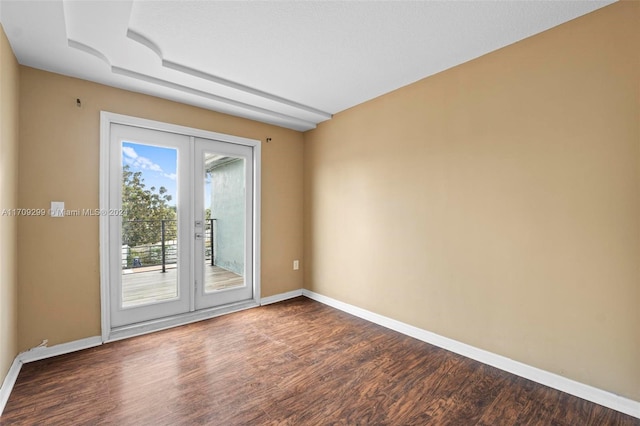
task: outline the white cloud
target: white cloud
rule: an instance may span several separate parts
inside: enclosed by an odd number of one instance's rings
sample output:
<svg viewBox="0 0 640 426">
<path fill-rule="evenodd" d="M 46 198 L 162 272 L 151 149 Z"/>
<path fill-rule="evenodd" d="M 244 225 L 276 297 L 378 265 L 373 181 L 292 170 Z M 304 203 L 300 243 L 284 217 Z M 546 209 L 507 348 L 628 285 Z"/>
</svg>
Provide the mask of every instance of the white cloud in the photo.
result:
<svg viewBox="0 0 640 426">
<path fill-rule="evenodd" d="M 139 156 L 133 147 L 129 147 L 123 146 L 122 148 L 123 158 L 124 162 L 132 166 L 145 170 L 149 170 L 158 172 L 163 173 L 162 168 L 151 160 L 145 157 Z"/>
<path fill-rule="evenodd" d="M 126 157 L 125 160 L 126 162 L 126 158 L 132 159 L 136 159 L 138 156 L 138 155 L 132 147 L 128 147 L 124 146 L 126 147 L 122 147 L 122 152 L 125 157 Z"/>
<path fill-rule="evenodd" d="M 136 166 L 142 169 L 160 172 L 162 172 L 162 168 L 151 160 L 145 157 L 141 157 L 139 156 L 135 159 L 134 164 L 134 166 Z"/>
<path fill-rule="evenodd" d="M 176 174 L 174 173 L 169 174 L 165 173 L 163 173 L 163 176 L 172 180 L 176 180 Z"/>
</svg>

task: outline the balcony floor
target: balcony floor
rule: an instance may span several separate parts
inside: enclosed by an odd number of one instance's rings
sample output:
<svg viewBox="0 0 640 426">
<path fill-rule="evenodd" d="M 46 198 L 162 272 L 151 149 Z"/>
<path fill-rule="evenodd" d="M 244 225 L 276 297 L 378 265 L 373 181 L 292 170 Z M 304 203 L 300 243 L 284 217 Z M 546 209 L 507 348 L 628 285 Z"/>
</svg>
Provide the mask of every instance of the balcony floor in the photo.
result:
<svg viewBox="0 0 640 426">
<path fill-rule="evenodd" d="M 122 279 L 123 295 L 123 306 L 128 307 L 135 306 L 147 303 L 170 299 L 176 297 L 177 287 L 177 270 L 174 265 L 170 265 L 165 273 L 161 272 L 161 267 L 137 268 L 134 270 L 127 270 L 123 271 Z M 205 265 L 205 288 L 206 292 L 211 292 L 245 285 L 244 284 L 244 277 L 217 266 Z"/>
</svg>

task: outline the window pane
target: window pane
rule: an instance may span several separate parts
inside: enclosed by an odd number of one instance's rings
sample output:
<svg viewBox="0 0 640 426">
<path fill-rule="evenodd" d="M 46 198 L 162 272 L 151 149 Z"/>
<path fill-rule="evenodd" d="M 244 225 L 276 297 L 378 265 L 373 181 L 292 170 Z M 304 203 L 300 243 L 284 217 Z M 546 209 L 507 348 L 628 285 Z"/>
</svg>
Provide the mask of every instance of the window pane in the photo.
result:
<svg viewBox="0 0 640 426">
<path fill-rule="evenodd" d="M 122 219 L 122 308 L 131 307 L 174 299 L 178 297 L 177 258 L 178 253 L 177 216 L 177 149 L 127 142 L 122 142 L 122 207 L 125 214 Z"/>
<path fill-rule="evenodd" d="M 205 254 L 205 272 L 204 276 L 206 293 L 245 286 L 245 195 L 246 191 L 245 182 L 245 159 L 219 155 L 212 153 L 206 153 L 204 157 L 205 167 L 205 213 L 205 242 L 204 246 Z"/>
</svg>

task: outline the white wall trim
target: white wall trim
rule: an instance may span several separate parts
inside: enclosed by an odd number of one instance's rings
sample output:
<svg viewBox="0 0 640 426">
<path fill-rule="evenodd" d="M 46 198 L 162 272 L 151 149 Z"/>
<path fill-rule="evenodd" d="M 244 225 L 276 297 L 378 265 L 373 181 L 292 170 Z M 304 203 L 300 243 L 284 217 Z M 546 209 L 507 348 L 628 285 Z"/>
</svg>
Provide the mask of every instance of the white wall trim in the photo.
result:
<svg viewBox="0 0 640 426">
<path fill-rule="evenodd" d="M 253 183 L 254 196 L 253 203 L 253 260 L 254 264 L 253 271 L 254 300 L 257 305 L 260 305 L 261 295 L 261 209 L 262 189 L 261 185 L 262 179 L 262 170 L 261 166 L 262 162 L 262 145 L 260 141 L 254 141 L 252 145 L 253 151 L 253 160 L 254 164 Z"/>
<path fill-rule="evenodd" d="M 366 320 L 417 339 L 519 376 L 601 405 L 640 419 L 640 402 L 575 381 L 567 378 L 505 357 L 419 328 L 314 292 L 303 288 L 302 294 L 309 298 Z"/>
<path fill-rule="evenodd" d="M 303 292 L 301 288 L 297 290 L 295 290 L 266 297 L 262 298 L 260 301 L 260 305 L 262 306 L 279 302 L 297 297 L 302 296 Z"/>
<path fill-rule="evenodd" d="M 0 414 L 1 416 L 18 377 L 20 371 L 23 364 L 53 357 L 101 345 L 102 341 L 101 335 L 78 340 L 49 347 L 37 347 L 19 354 L 15 358 L 4 380 L 0 389 Z"/>
<path fill-rule="evenodd" d="M 21 367 L 23 363 L 16 357 L 13 362 L 0 388 L 0 416 L 1 416 L 18 377 Z"/>
<path fill-rule="evenodd" d="M 100 214 L 99 221 L 100 290 L 101 312 L 101 333 L 102 341 L 107 341 L 111 327 L 110 308 L 110 286 L 109 251 L 107 242 L 109 239 L 109 216 Z M 100 139 L 99 194 L 99 208 L 103 211 L 109 207 L 109 185 L 110 179 L 109 146 L 111 123 L 115 121 L 116 117 L 109 113 L 101 111 L 100 116 Z"/>
<path fill-rule="evenodd" d="M 61 344 L 50 346 L 52 347 L 37 347 L 19 354 L 17 358 L 23 363 L 27 363 L 66 354 L 77 351 L 101 345 L 103 343 L 101 336 L 95 336 Z"/>
</svg>

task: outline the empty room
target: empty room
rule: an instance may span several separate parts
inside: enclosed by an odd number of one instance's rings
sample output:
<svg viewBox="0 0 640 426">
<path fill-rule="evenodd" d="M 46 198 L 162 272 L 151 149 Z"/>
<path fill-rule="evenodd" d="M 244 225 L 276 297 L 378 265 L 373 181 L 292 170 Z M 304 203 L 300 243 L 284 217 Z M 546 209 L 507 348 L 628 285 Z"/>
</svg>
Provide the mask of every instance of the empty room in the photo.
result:
<svg viewBox="0 0 640 426">
<path fill-rule="evenodd" d="M 640 425 L 640 1 L 144 1 L 0 0 L 0 424 L 5 425 L 192 425 L 441 425 Z"/>
</svg>

